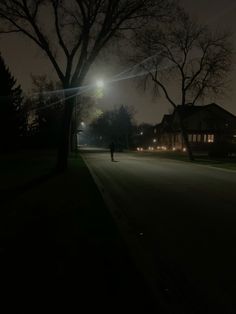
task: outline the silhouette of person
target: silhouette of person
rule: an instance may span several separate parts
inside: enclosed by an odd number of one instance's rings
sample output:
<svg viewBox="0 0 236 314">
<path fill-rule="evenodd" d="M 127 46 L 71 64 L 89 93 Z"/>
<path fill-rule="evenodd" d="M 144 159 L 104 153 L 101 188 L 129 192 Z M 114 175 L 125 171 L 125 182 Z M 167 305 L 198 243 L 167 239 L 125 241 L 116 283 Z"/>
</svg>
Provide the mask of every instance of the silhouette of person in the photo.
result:
<svg viewBox="0 0 236 314">
<path fill-rule="evenodd" d="M 111 158 L 111 161 L 114 162 L 114 158 L 115 146 L 114 142 L 112 141 L 109 146 Z"/>
</svg>

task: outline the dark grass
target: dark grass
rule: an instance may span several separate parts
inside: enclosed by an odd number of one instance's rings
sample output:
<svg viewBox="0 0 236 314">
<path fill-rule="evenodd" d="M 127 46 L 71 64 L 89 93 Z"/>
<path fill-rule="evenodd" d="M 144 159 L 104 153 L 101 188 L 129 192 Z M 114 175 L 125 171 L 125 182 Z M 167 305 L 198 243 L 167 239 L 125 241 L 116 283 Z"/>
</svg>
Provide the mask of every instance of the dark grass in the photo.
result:
<svg viewBox="0 0 236 314">
<path fill-rule="evenodd" d="M 236 157 L 228 158 L 211 158 L 206 155 L 195 153 L 194 156 L 195 159 L 193 163 L 198 164 L 225 169 L 232 170 L 236 170 Z M 156 156 L 156 157 L 169 159 L 187 162 L 190 162 L 188 157 L 186 153 L 181 152 L 161 151 L 149 152 L 143 151 L 145 152 L 135 152 L 135 154 L 150 156 Z"/>
<path fill-rule="evenodd" d="M 70 158 L 68 171 L 63 174 L 57 175 L 52 172 L 55 161 L 55 154 L 51 152 L 26 152 L 11 156 L 4 156 L 0 157 L 1 183 L 0 205 L 1 203 L 0 223 L 1 287 L 4 291 L 3 295 L 11 300 L 9 304 L 19 303 L 25 307 L 30 307 L 33 302 L 32 313 L 41 308 L 46 309 L 61 309 L 65 312 L 71 312 L 71 307 L 76 312 L 86 313 L 95 308 L 99 311 L 114 313 L 119 313 L 123 310 L 137 313 L 145 312 L 152 313 L 153 305 L 151 295 L 129 256 L 125 246 L 107 209 L 82 159 L 75 155 Z"/>
</svg>

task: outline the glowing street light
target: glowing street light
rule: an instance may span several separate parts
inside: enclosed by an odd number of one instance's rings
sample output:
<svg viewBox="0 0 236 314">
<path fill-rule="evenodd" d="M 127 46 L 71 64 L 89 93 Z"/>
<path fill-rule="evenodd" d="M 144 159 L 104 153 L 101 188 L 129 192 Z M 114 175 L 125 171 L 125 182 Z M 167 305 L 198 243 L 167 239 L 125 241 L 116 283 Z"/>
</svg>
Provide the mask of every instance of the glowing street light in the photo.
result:
<svg viewBox="0 0 236 314">
<path fill-rule="evenodd" d="M 103 80 L 97 80 L 96 84 L 97 88 L 101 89 L 104 88 L 105 85 Z"/>
<path fill-rule="evenodd" d="M 104 92 L 104 90 L 105 84 L 103 80 L 97 80 L 96 83 L 96 90 L 95 97 L 96 99 L 100 99 L 103 98 Z"/>
</svg>

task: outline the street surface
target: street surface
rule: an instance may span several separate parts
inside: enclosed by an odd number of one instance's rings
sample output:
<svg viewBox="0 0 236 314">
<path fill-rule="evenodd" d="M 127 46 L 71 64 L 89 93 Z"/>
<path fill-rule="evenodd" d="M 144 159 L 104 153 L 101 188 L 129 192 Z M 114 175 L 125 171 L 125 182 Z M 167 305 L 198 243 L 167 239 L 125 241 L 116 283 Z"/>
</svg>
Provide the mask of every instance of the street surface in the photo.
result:
<svg viewBox="0 0 236 314">
<path fill-rule="evenodd" d="M 135 153 L 122 153 L 114 155 L 117 162 L 111 162 L 109 151 L 83 150 L 82 155 L 90 169 L 118 225 L 127 241 L 131 253 L 136 260 L 137 266 L 157 292 L 163 303 L 169 306 L 176 307 L 176 314 L 185 309 L 189 313 L 236 313 L 236 177 L 236 172 L 224 170 L 183 162 L 159 158 L 157 154 Z"/>
</svg>

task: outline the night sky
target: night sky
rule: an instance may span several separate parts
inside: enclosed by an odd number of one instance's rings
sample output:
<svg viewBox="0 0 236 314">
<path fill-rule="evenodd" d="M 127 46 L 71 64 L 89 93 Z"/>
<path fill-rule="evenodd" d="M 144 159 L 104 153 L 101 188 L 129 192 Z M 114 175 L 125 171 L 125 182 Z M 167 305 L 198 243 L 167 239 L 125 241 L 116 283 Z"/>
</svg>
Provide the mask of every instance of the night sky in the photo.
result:
<svg viewBox="0 0 236 314">
<path fill-rule="evenodd" d="M 46 74 L 55 78 L 54 71 L 49 63 L 42 53 L 31 41 L 26 39 L 21 35 L 13 34 L 15 35 L 3 36 L 0 37 L 0 51 L 9 67 L 12 72 L 22 86 L 25 92 L 29 92 L 31 87 L 31 82 L 30 73 L 35 74 Z M 170 107 L 163 97 L 152 96 L 150 92 L 144 92 L 141 88 L 137 88 L 137 81 L 132 80 L 116 83 L 110 84 L 105 88 L 104 98 L 99 100 L 99 105 L 103 109 L 122 104 L 133 106 L 136 111 L 136 118 L 137 122 L 159 123 L 164 113 L 168 113 Z M 236 47 L 236 21 L 235 17 L 236 9 L 236 0 L 180 0 L 183 5 L 194 17 L 216 29 L 222 29 L 229 28 L 233 34 L 233 39 Z M 104 62 L 105 57 L 95 65 L 90 73 L 91 82 L 97 78 L 107 78 L 118 73 L 124 69 L 118 59 L 110 54 L 109 58 Z M 213 100 L 236 115 L 236 67 L 233 63 L 232 70 L 230 87 L 226 94 L 219 98 L 206 100 L 206 104 Z M 233 62 L 236 63 L 236 55 Z M 175 86 L 172 86 L 173 91 Z"/>
</svg>

